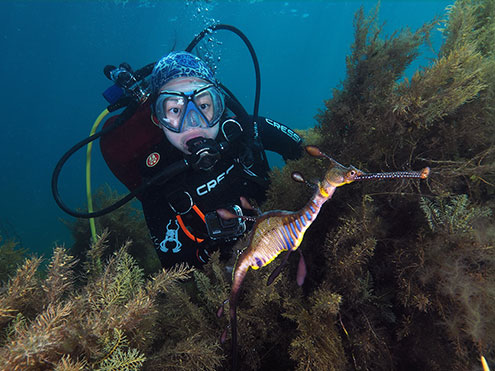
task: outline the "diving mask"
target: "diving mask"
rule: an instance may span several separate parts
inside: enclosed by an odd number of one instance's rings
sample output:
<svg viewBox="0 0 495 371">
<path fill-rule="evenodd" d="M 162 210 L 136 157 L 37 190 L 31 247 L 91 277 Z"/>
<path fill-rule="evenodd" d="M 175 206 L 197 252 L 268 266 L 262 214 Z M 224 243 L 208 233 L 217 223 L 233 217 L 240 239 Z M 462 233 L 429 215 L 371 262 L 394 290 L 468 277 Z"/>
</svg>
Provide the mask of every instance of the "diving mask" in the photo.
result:
<svg viewBox="0 0 495 371">
<path fill-rule="evenodd" d="M 160 92 L 155 103 L 155 115 L 161 125 L 170 130 L 177 133 L 184 132 L 192 128 L 210 128 L 217 124 L 223 114 L 225 107 L 223 95 L 216 86 L 212 84 L 208 84 L 191 92 L 180 92 L 164 90 Z"/>
</svg>

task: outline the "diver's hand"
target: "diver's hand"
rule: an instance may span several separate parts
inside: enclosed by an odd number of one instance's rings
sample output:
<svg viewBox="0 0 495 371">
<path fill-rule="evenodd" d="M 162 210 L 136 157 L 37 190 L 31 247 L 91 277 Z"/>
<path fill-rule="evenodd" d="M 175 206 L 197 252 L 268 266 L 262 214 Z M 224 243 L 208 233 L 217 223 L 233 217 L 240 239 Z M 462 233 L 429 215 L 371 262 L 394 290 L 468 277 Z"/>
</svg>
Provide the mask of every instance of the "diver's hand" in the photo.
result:
<svg viewBox="0 0 495 371">
<path fill-rule="evenodd" d="M 242 196 L 241 195 L 240 200 L 241 206 L 245 215 L 253 216 L 257 216 L 261 215 L 261 211 L 256 202 L 255 201 L 253 206 L 246 197 Z"/>
</svg>

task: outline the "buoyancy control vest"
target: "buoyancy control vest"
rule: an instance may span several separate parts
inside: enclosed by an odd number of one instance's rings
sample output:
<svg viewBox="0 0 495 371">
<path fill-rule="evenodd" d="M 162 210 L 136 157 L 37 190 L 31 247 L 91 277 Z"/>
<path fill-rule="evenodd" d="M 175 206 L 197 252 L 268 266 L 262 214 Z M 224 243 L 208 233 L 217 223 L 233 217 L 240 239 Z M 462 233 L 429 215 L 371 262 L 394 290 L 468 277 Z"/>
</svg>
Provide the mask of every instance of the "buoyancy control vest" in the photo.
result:
<svg viewBox="0 0 495 371">
<path fill-rule="evenodd" d="M 125 204 L 134 197 L 138 197 L 149 186 L 157 181 L 164 181 L 185 170 L 190 166 L 186 161 L 178 161 L 156 177 L 147 181 L 142 179 L 138 170 L 138 165 L 141 157 L 148 147 L 162 140 L 164 135 L 162 131 L 151 122 L 147 88 L 144 79 L 149 75 L 154 64 L 150 64 L 133 73 L 127 64 L 122 64 L 117 70 L 123 67 L 124 73 L 115 78 L 112 74 L 113 66 L 107 66 L 104 73 L 116 83 L 112 92 L 124 92 L 123 96 L 107 107 L 97 119 L 89 137 L 76 144 L 63 155 L 55 167 L 52 176 L 51 187 L 54 198 L 59 207 L 68 214 L 76 217 L 92 219 L 110 212 Z M 93 211 L 90 182 L 90 155 L 92 142 L 98 138 L 102 140 L 101 149 L 104 157 L 115 175 L 131 192 L 127 195 L 110 206 L 98 211 Z M 60 172 L 67 161 L 73 154 L 84 146 L 88 147 L 86 175 L 88 202 L 88 212 L 76 210 L 67 206 L 59 195 L 58 183 Z M 247 46 L 252 57 L 255 71 L 256 83 L 253 114 L 250 118 L 251 124 L 247 130 L 254 132 L 254 137 L 250 135 L 246 137 L 253 141 L 249 147 L 254 148 L 254 155 L 264 159 L 267 167 L 267 163 L 260 141 L 256 140 L 258 112 L 260 96 L 260 72 L 258 60 L 250 42 L 242 32 L 233 26 L 221 24 L 217 24 L 207 28 L 197 35 L 185 50 L 190 53 L 204 37 L 212 32 L 219 30 L 226 30 L 237 34 Z M 227 88 L 221 85 L 226 94 L 226 105 L 237 115 L 248 116 L 241 104 Z M 105 115 L 125 106 L 124 110 L 120 115 L 110 118 L 99 132 L 95 133 L 100 121 Z M 122 81 L 118 82 L 120 77 L 125 77 Z"/>
<path fill-rule="evenodd" d="M 142 184 L 141 167 L 142 161 L 149 153 L 149 149 L 153 146 L 164 140 L 164 134 L 162 130 L 153 123 L 150 117 L 151 111 L 149 104 L 144 104 L 138 108 L 136 112 L 125 124 L 120 126 L 113 130 L 112 135 L 103 136 L 100 141 L 100 150 L 108 166 L 114 175 L 131 191 L 133 191 Z M 106 121 L 103 127 L 104 128 L 112 124 L 119 116 L 113 116 Z M 139 193 L 136 197 L 140 199 Z"/>
</svg>

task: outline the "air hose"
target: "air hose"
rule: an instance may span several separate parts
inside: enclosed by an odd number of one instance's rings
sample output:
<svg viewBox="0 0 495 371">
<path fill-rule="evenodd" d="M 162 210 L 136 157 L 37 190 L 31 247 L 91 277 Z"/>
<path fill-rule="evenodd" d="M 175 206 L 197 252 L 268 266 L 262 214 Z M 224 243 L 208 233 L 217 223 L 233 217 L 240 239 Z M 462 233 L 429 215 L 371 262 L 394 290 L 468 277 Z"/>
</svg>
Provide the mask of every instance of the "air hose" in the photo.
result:
<svg viewBox="0 0 495 371">
<path fill-rule="evenodd" d="M 91 154 L 93 142 L 89 142 L 87 146 L 86 163 L 86 190 L 87 196 L 88 212 L 91 213 L 93 212 L 93 203 L 91 187 Z M 102 120 L 108 115 L 110 111 L 106 108 L 97 118 L 90 132 L 90 136 L 94 135 Z M 89 218 L 91 233 L 94 242 L 96 240 L 96 230 L 94 218 Z"/>
<path fill-rule="evenodd" d="M 171 165 L 155 176 L 147 181 L 124 197 L 113 204 L 98 211 L 93 210 L 91 186 L 91 160 L 92 142 L 126 122 L 134 114 L 141 103 L 130 97 L 124 97 L 103 111 L 98 117 L 92 127 L 89 137 L 76 144 L 61 157 L 54 170 L 51 183 L 52 193 L 56 202 L 61 209 L 71 216 L 90 219 L 91 236 L 96 239 L 96 231 L 94 218 L 101 216 L 113 211 L 127 203 L 137 195 L 156 182 L 164 182 L 184 171 L 191 165 L 185 160 L 181 160 Z M 86 187 L 88 212 L 81 212 L 71 209 L 62 201 L 58 189 L 58 180 L 62 167 L 73 154 L 87 144 L 86 165 Z M 249 50 L 253 61 L 256 77 L 256 86 L 254 104 L 254 109 L 252 117 L 253 123 L 253 135 L 257 135 L 257 125 L 260 95 L 260 89 L 261 81 L 259 64 L 253 47 L 245 35 L 238 29 L 232 26 L 223 24 L 218 24 L 207 28 L 195 37 L 185 50 L 189 52 L 208 34 L 214 31 L 224 29 L 235 33 L 242 39 Z M 115 122 L 96 133 L 101 122 L 108 114 L 122 107 L 126 107 Z M 247 112 L 237 99 L 225 86 L 221 85 L 222 89 L 226 92 L 229 101 L 242 116 L 247 116 Z M 150 74 L 155 63 L 150 63 L 135 73 L 138 82 Z"/>
<path fill-rule="evenodd" d="M 191 52 L 198 43 L 203 39 L 205 35 L 217 30 L 227 30 L 232 32 L 239 36 L 245 44 L 248 49 L 252 59 L 255 71 L 256 85 L 255 96 L 254 101 L 253 120 L 253 124 L 257 125 L 259 107 L 260 99 L 261 83 L 260 70 L 259 63 L 256 54 L 252 45 L 248 38 L 237 28 L 233 26 L 224 24 L 216 24 L 218 25 L 213 25 L 205 29 L 192 40 L 185 50 L 187 52 Z"/>
</svg>

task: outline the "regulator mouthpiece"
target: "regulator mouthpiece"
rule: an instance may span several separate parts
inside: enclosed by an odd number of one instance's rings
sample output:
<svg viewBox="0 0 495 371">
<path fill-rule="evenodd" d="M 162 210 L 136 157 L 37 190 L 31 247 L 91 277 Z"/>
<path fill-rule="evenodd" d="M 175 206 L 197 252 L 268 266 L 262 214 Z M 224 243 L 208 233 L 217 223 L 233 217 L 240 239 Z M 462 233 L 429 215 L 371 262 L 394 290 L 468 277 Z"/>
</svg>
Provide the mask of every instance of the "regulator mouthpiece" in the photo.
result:
<svg viewBox="0 0 495 371">
<path fill-rule="evenodd" d="M 189 140 L 186 144 L 191 154 L 186 157 L 187 161 L 195 168 L 203 170 L 210 170 L 217 163 L 221 156 L 220 151 L 220 146 L 215 140 L 206 138 L 199 137 Z"/>
</svg>

